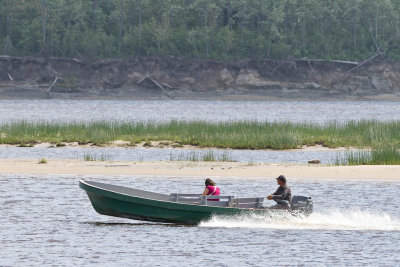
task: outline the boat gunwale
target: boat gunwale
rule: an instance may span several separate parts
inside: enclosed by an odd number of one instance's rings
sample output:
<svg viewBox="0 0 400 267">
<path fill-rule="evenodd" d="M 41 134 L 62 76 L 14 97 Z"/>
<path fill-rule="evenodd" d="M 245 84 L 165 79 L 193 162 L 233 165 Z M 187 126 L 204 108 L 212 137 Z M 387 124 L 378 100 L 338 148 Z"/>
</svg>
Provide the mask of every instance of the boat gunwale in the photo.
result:
<svg viewBox="0 0 400 267">
<path fill-rule="evenodd" d="M 186 206 L 203 207 L 218 209 L 227 209 L 232 210 L 230 209 L 245 210 L 251 211 L 256 210 L 265 210 L 268 208 L 249 208 L 229 207 L 213 206 L 196 204 L 184 203 L 175 202 L 167 200 L 165 201 L 159 200 L 143 197 L 129 195 L 125 193 L 120 193 L 112 190 L 106 189 L 86 183 L 86 180 L 82 179 L 79 182 L 86 185 L 86 186 L 95 188 L 103 191 L 108 192 L 119 195 L 123 195 L 131 198 L 135 198 L 148 200 L 153 201 L 164 203 L 166 202 L 182 206 Z M 152 192 L 144 190 L 140 190 L 143 191 L 148 192 L 152 193 Z M 107 196 L 112 198 L 116 199 L 115 197 Z M 160 194 L 163 195 L 167 196 L 169 195 L 164 194 Z M 86 191 L 83 187 L 82 189 Z M 102 183 L 100 182 L 95 182 L 98 183 Z M 156 193 L 159 194 L 161 193 Z M 127 200 L 122 200 L 125 201 Z"/>
</svg>

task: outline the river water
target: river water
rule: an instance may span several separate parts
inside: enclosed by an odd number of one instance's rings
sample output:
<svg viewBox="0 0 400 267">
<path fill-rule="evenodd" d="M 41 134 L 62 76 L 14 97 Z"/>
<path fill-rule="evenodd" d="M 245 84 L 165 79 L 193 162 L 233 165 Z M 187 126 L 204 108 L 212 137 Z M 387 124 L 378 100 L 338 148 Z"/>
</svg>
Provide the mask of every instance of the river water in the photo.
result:
<svg viewBox="0 0 400 267">
<path fill-rule="evenodd" d="M 0 226 L 0 265 L 5 266 L 188 266 L 212 265 L 217 266 L 397 266 L 400 260 L 400 207 L 397 200 L 400 189 L 400 182 L 366 181 L 288 180 L 294 194 L 313 196 L 315 212 L 309 218 L 277 218 L 251 217 L 213 218 L 196 226 L 187 226 L 152 223 L 103 216 L 94 211 L 85 192 L 78 187 L 79 178 L 147 189 L 162 193 L 202 192 L 203 180 L 191 177 L 141 177 L 129 176 L 113 177 L 91 176 L 80 177 L 64 176 L 42 176 L 0 175 Z M 241 196 L 264 196 L 274 191 L 276 186 L 274 180 L 232 177 L 215 179 L 221 188 L 223 194 Z"/>
<path fill-rule="evenodd" d="M 255 120 L 262 121 L 283 121 L 302 122 L 306 121 L 320 123 L 331 121 L 342 121 L 366 119 L 387 120 L 400 120 L 400 102 L 380 101 L 250 101 L 205 101 L 183 100 L 159 100 L 151 101 L 145 100 L 141 101 L 137 100 L 0 100 L 0 123 L 22 120 L 33 121 L 91 121 L 96 120 L 137 121 L 160 121 L 181 120 L 226 121 Z"/>
<path fill-rule="evenodd" d="M 204 155 L 211 154 L 220 159 L 225 156 L 231 161 L 250 163 L 262 162 L 275 163 L 307 163 L 309 160 L 318 159 L 325 164 L 334 164 L 336 159 L 344 155 L 347 151 L 337 150 L 326 150 L 318 151 L 298 150 L 282 151 L 260 150 L 230 150 L 208 149 L 192 149 L 170 148 L 148 148 L 140 147 L 136 148 L 106 147 L 95 147 L 91 148 L 71 147 L 52 148 L 40 147 L 18 147 L 12 146 L 6 147 L 0 147 L 0 158 L 19 158 L 23 159 L 27 158 L 36 159 L 44 158 L 49 159 L 78 159 L 82 160 L 89 155 L 93 158 L 102 158 L 111 161 L 159 161 L 182 160 L 193 157 L 202 158 Z"/>
<path fill-rule="evenodd" d="M 93 176 L 80 176 L 6 175 L 0 173 L 0 266 L 197 266 L 202 265 L 229 266 L 397 266 L 400 261 L 400 206 L 397 200 L 400 193 L 400 182 L 371 181 L 289 180 L 294 194 L 313 196 L 315 212 L 309 218 L 215 217 L 196 226 L 186 226 L 143 222 L 103 216 L 94 211 L 84 191 L 78 188 L 78 180 L 82 178 L 138 188 L 143 188 L 162 193 L 187 193 L 202 192 L 204 180 L 193 177 L 146 177 L 124 176 L 113 177 Z M 0 100 L 0 124 L 22 120 L 29 121 L 92 121 L 96 120 L 137 121 L 201 120 L 213 122 L 246 120 L 308 122 L 322 123 L 334 120 L 341 122 L 364 119 L 389 120 L 400 120 L 400 103 L 383 101 L 367 102 L 285 101 L 188 101 L 19 100 Z M 183 154 L 200 153 L 205 150 L 145 148 L 22 148 L 1 146 L 0 158 L 72 158 L 83 159 L 85 154 L 102 155 L 113 160 L 169 160 Z M 303 162 L 316 158 L 327 164 L 337 156 L 338 151 L 286 151 L 212 150 L 216 153 L 228 153 L 233 160 L 244 162 Z M 265 196 L 275 190 L 275 181 L 253 178 L 216 178 L 223 194 L 241 196 Z"/>
</svg>

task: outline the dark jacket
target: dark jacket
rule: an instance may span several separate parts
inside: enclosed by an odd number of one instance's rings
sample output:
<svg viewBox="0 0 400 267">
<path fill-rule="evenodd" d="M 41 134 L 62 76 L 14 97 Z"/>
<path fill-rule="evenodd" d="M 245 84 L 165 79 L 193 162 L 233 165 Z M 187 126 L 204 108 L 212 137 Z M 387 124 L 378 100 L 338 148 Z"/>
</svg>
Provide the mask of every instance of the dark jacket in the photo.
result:
<svg viewBox="0 0 400 267">
<path fill-rule="evenodd" d="M 284 185 L 286 186 L 279 186 L 279 187 L 272 195 L 273 199 L 276 200 L 285 200 L 289 201 L 290 204 L 292 200 L 292 197 L 291 190 L 288 186 Z"/>
</svg>

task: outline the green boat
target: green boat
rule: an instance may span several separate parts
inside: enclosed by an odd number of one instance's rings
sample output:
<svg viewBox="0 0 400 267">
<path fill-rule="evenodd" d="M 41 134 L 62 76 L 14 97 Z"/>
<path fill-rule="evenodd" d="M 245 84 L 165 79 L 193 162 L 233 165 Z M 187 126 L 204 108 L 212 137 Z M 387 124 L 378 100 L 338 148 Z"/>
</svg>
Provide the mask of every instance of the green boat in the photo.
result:
<svg viewBox="0 0 400 267">
<path fill-rule="evenodd" d="M 237 215 L 248 214 L 273 215 L 277 213 L 285 213 L 291 215 L 308 215 L 312 213 L 313 205 L 310 197 L 294 196 L 292 202 L 291 209 L 287 210 L 279 210 L 263 208 L 264 197 L 248 198 L 236 198 L 233 196 L 202 196 L 198 194 L 162 194 L 99 182 L 80 180 L 79 187 L 86 191 L 94 209 L 99 213 L 105 215 L 139 220 L 174 223 L 193 224 L 197 224 L 202 221 L 209 219 L 214 215 L 232 216 Z"/>
</svg>

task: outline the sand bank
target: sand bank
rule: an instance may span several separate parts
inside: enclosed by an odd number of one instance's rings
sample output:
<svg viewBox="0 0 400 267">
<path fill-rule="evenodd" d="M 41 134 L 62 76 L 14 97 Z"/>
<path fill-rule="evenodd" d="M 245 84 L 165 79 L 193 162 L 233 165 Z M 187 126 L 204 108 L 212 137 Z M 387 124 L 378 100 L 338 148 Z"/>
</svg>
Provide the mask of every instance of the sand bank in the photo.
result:
<svg viewBox="0 0 400 267">
<path fill-rule="evenodd" d="M 49 159 L 47 164 L 38 164 L 38 160 L 34 159 L 0 159 L 0 172 L 2 175 L 9 174 L 36 174 L 40 175 L 63 174 L 82 176 L 91 175 L 127 175 L 193 177 L 231 177 L 254 178 L 271 178 L 284 173 L 288 178 L 308 179 L 306 178 L 319 179 L 349 179 L 360 180 L 364 179 L 385 180 L 400 180 L 400 165 L 360 166 L 334 166 L 299 164 L 262 164 L 250 165 L 246 163 L 230 162 L 135 162 L 128 161 L 120 162 L 92 162 L 80 160 L 57 160 Z"/>
</svg>

